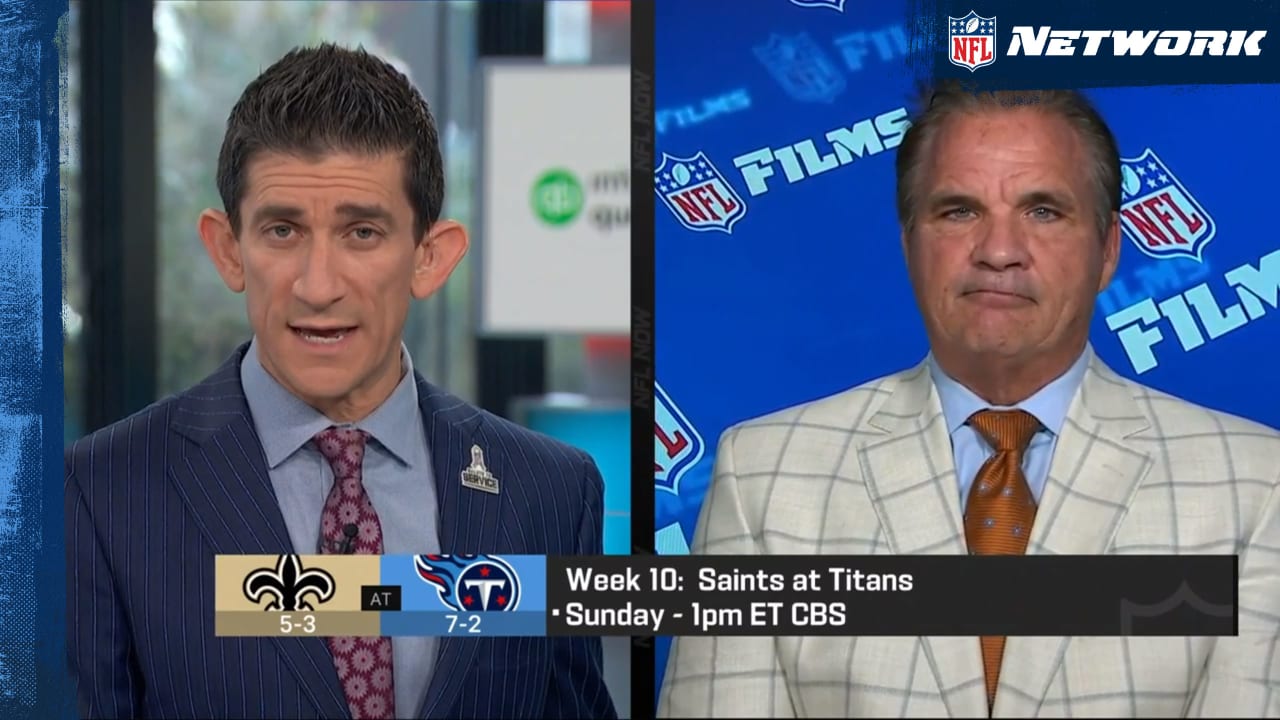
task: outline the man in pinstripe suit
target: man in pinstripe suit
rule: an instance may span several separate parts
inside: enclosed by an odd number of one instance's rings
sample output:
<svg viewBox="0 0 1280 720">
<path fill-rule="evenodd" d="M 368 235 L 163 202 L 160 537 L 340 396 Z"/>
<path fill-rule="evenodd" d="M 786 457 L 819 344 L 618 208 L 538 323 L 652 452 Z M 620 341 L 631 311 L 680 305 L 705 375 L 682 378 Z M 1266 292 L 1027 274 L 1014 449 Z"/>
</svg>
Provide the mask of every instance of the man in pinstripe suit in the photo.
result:
<svg viewBox="0 0 1280 720">
<path fill-rule="evenodd" d="M 1239 636 L 1218 638 L 1010 637 L 988 665 L 987 643 L 971 637 L 687 637 L 674 640 L 658 713 L 665 717 L 1280 717 L 1280 434 L 1268 427 L 1190 404 L 1121 377 L 1102 363 L 1086 343 L 1095 299 L 1114 273 L 1119 253 L 1120 162 L 1112 133 L 1083 96 L 1068 91 L 975 96 L 948 85 L 937 90 L 904 139 L 898 153 L 898 204 L 904 253 L 932 350 L 920 365 L 840 393 L 739 424 L 724 433 L 691 552 L 713 554 L 960 554 L 974 550 L 979 531 L 967 524 L 972 498 L 989 492 L 985 479 L 974 489 L 974 478 L 1002 451 L 976 418 L 1031 416 L 1029 442 L 1008 471 L 1035 510 L 1024 552 L 1063 554 L 1239 553 Z M 979 528 L 1004 522 L 986 514 Z"/>
<path fill-rule="evenodd" d="M 403 75 L 377 57 L 328 45 L 292 51 L 248 86 L 231 114 L 219 160 L 218 185 L 226 212 L 208 210 L 198 221 L 202 241 L 228 288 L 245 294 L 254 336 L 202 383 L 77 442 L 66 454 L 69 656 L 84 716 L 113 718 L 382 717 L 478 718 L 617 717 L 602 674 L 599 638 L 377 638 L 363 657 L 320 638 L 215 638 L 213 571 L 215 554 L 308 554 L 325 550 L 341 512 L 354 507 L 348 539 L 382 553 L 600 554 L 603 481 L 592 459 L 584 453 L 479 410 L 431 385 L 415 372 L 401 335 L 411 299 L 427 298 L 442 285 L 468 248 L 466 231 L 442 218 L 443 170 L 436 129 L 427 105 Z M 499 485 L 496 493 L 461 481 L 476 448 Z M 363 460 L 335 459 L 332 437 L 363 447 Z"/>
</svg>

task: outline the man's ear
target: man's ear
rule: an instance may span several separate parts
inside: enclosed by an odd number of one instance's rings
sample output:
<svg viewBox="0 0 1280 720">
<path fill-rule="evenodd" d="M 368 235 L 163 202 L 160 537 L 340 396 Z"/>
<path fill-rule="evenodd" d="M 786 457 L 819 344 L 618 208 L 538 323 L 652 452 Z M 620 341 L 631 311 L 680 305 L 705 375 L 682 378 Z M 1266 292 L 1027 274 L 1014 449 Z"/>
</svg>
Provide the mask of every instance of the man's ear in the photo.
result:
<svg viewBox="0 0 1280 720">
<path fill-rule="evenodd" d="M 442 286 L 465 255 L 469 247 L 469 238 L 465 228 L 458 222 L 450 220 L 442 220 L 435 223 L 427 232 L 415 250 L 414 259 L 414 274 L 411 286 L 411 291 L 414 298 L 421 300 L 430 296 Z"/>
<path fill-rule="evenodd" d="M 231 291 L 238 293 L 243 292 L 245 285 L 244 269 L 241 254 L 241 247 L 232 229 L 230 221 L 225 212 L 207 208 L 201 214 L 198 220 L 198 231 L 206 251 L 224 282 Z"/>
<path fill-rule="evenodd" d="M 1112 213 L 1110 223 L 1104 237 L 1103 262 L 1100 284 L 1097 290 L 1100 293 L 1108 287 L 1118 266 L 1120 251 L 1120 239 L 1121 231 L 1118 213 Z"/>
</svg>

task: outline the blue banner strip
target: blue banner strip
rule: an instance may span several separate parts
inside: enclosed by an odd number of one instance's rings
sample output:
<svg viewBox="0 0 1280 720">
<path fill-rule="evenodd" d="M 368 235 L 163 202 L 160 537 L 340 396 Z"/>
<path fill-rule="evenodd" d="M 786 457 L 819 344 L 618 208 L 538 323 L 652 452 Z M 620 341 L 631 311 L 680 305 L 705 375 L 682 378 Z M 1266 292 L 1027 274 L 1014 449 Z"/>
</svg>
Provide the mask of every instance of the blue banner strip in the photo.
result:
<svg viewBox="0 0 1280 720">
<path fill-rule="evenodd" d="M 63 401 L 61 323 L 61 246 L 59 149 L 59 93 L 64 84 L 59 73 L 65 65 L 65 44 L 55 40 L 67 7 L 66 0 L 17 0 L 5 3 L 0 43 L 7 66 L 0 75 L 0 95 L 5 101 L 0 117 L 0 321 L 5 340 L 0 346 L 0 717 L 74 717 L 74 699 L 66 669 L 65 574 L 62 498 Z"/>
</svg>

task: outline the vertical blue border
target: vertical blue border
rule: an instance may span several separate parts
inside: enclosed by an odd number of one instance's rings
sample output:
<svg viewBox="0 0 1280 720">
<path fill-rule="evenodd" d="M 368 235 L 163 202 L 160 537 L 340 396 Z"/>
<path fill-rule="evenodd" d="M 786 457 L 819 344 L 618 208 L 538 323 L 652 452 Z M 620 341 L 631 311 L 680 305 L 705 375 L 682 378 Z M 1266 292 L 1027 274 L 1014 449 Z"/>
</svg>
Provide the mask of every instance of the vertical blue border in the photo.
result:
<svg viewBox="0 0 1280 720">
<path fill-rule="evenodd" d="M 42 380 L 40 393 L 44 428 L 42 435 L 44 493 L 43 520 L 36 578 L 40 599 L 35 615 L 42 628 L 36 650 L 37 700 L 35 718 L 76 718 L 75 690 L 69 677 L 66 647 L 66 553 L 64 507 L 65 464 L 63 338 L 63 201 L 60 165 L 60 137 L 69 119 L 60 115 L 60 97 L 67 87 L 68 59 L 68 0 L 28 0 L 36 29 L 34 38 L 41 48 L 41 64 L 38 79 L 42 132 L 41 150 L 46 160 L 42 237 L 43 317 Z"/>
<path fill-rule="evenodd" d="M 6 61 L 0 71 L 0 217 L 0 409 L 0 717 L 73 717 L 73 701 L 65 658 L 65 562 L 62 497 L 63 406 L 62 357 L 62 239 L 59 158 L 59 96 L 65 81 L 66 44 L 56 38 L 67 11 L 67 0 L 5 0 L 0 25 L 0 49 Z"/>
</svg>

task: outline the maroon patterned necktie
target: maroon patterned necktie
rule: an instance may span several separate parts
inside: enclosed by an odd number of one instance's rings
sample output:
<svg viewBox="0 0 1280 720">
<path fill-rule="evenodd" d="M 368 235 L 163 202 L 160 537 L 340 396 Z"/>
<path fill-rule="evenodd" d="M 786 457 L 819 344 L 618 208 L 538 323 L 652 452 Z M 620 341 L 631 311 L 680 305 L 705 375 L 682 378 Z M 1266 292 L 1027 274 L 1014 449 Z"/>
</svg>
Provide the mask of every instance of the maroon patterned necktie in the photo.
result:
<svg viewBox="0 0 1280 720">
<path fill-rule="evenodd" d="M 362 465 L 367 437 L 364 432 L 356 429 L 331 427 L 315 436 L 314 443 L 333 469 L 334 483 L 323 508 L 321 520 L 321 550 L 323 554 L 347 553 L 380 555 L 384 553 L 383 538 L 379 519 L 362 482 Z M 395 716 L 392 665 L 392 643 L 390 637 L 332 637 L 328 639 L 337 673 L 353 718 L 357 720 L 392 720 Z"/>
</svg>

